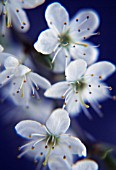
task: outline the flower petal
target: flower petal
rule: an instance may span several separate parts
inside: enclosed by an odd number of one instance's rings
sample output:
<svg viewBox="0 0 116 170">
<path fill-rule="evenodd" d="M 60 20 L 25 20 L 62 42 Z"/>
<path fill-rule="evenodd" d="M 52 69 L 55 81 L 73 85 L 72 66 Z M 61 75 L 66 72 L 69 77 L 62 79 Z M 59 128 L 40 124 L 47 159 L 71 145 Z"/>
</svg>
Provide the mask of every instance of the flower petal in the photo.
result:
<svg viewBox="0 0 116 170">
<path fill-rule="evenodd" d="M 3 46 L 0 44 L 0 52 L 3 52 L 4 50 Z"/>
<path fill-rule="evenodd" d="M 68 113 L 68 112 L 63 109 L 57 109 L 53 111 L 51 115 L 48 119 L 46 123 L 46 126 L 51 133 L 55 135 L 59 135 L 66 132 L 70 125 L 70 119 Z"/>
<path fill-rule="evenodd" d="M 52 156 L 49 158 L 48 165 L 50 169 L 51 170 L 72 170 L 71 166 L 69 165 L 68 161 L 64 160 L 58 156 L 54 156 L 53 158 Z"/>
<path fill-rule="evenodd" d="M 65 71 L 65 73 L 67 81 L 75 81 L 79 80 L 81 76 L 85 73 L 87 65 L 87 64 L 84 60 L 80 59 L 73 61 L 67 66 L 67 67 Z"/>
<path fill-rule="evenodd" d="M 14 2 L 10 3 L 9 2 L 10 13 L 11 11 L 12 20 L 14 27 L 18 30 L 22 32 L 24 32 L 28 31 L 28 30 L 30 26 L 26 13 L 21 7 L 19 3 L 17 1 L 16 3 Z"/>
<path fill-rule="evenodd" d="M 17 133 L 18 134 L 25 138 L 31 139 L 29 138 L 35 138 L 31 135 L 34 134 L 39 134 L 46 135 L 46 130 L 45 126 L 41 124 L 38 122 L 30 120 L 24 120 L 20 122 L 15 126 L 15 129 Z"/>
<path fill-rule="evenodd" d="M 61 3 L 52 3 L 52 4 L 48 6 L 46 10 L 45 17 L 49 27 L 53 29 L 55 33 L 56 32 L 58 34 L 60 34 L 64 31 L 62 30 L 66 30 L 66 29 L 69 24 L 69 18 L 68 13 L 64 7 L 59 4 Z"/>
<path fill-rule="evenodd" d="M 101 61 L 101 62 L 96 63 L 92 65 L 87 69 L 86 74 L 87 75 L 91 75 L 92 74 L 99 77 L 98 78 L 98 80 L 100 75 L 103 81 L 104 80 L 112 74 L 113 74 L 113 73 L 115 70 L 115 65 L 109 62 L 105 61 Z"/>
<path fill-rule="evenodd" d="M 21 2 L 21 4 L 22 8 L 29 9 L 34 8 L 44 3 L 46 1 L 44 0 L 23 0 L 25 1 L 20 0 Z"/>
<path fill-rule="evenodd" d="M 67 82 L 63 81 L 64 82 L 60 82 L 53 85 L 48 89 L 46 91 L 44 94 L 46 97 L 55 98 L 62 98 L 62 97 L 65 92 L 69 87 Z"/>
<path fill-rule="evenodd" d="M 36 83 L 38 86 L 44 89 L 46 89 L 50 87 L 51 85 L 49 81 L 45 78 L 35 73 L 31 72 L 30 71 L 29 76 L 34 84 Z"/>
<path fill-rule="evenodd" d="M 31 70 L 31 69 L 24 65 L 19 65 L 15 70 L 14 74 L 15 74 L 16 77 L 23 76 L 30 72 Z"/>
<path fill-rule="evenodd" d="M 9 56 L 4 62 L 4 67 L 7 69 L 14 69 L 19 65 L 19 61 L 14 57 L 13 56 Z M 10 54 L 9 53 L 9 55 L 10 55 Z"/>
<path fill-rule="evenodd" d="M 60 136 L 60 142 L 65 144 L 68 145 L 72 154 L 78 154 L 80 156 L 85 156 L 86 158 L 87 153 L 86 152 L 86 148 L 84 144 L 77 138 L 69 135 L 68 134 L 64 134 Z"/>
<path fill-rule="evenodd" d="M 87 159 L 89 160 L 85 159 L 87 160 L 82 160 L 77 162 L 77 163 L 72 166 L 72 170 L 98 170 L 98 165 L 95 161 L 91 160 Z"/>
<path fill-rule="evenodd" d="M 39 52 L 45 54 L 51 54 L 54 50 L 56 46 L 58 43 L 57 37 L 54 35 L 53 31 L 54 30 L 48 29 L 44 31 L 39 35 L 37 42 L 34 44 L 34 48 Z"/>
<path fill-rule="evenodd" d="M 78 40 L 83 40 L 85 36 L 86 38 L 88 37 L 96 30 L 99 25 L 99 18 L 95 11 L 91 10 L 82 10 L 73 18 L 75 19 L 72 19 L 70 26 L 70 35 L 75 42 L 80 41 Z"/>
<path fill-rule="evenodd" d="M 88 44 L 88 47 L 85 47 L 77 45 L 71 47 L 70 50 L 71 56 L 75 59 L 82 59 L 86 61 L 88 65 L 90 65 L 95 62 L 98 58 L 98 53 L 99 55 L 98 49 L 93 47 L 93 45 L 87 42 L 86 44 Z"/>
</svg>

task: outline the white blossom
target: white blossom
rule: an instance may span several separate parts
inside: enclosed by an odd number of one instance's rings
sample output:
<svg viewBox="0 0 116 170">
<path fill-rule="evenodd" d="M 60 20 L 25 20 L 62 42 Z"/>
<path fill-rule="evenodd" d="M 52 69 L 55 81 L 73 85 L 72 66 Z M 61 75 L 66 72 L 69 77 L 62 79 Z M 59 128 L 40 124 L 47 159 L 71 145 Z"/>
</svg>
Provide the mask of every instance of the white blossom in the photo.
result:
<svg viewBox="0 0 116 170">
<path fill-rule="evenodd" d="M 86 149 L 83 143 L 77 138 L 64 133 L 68 130 L 68 129 L 70 125 L 70 119 L 68 113 L 68 112 L 63 109 L 58 109 L 54 110 L 46 122 L 46 126 L 38 122 L 29 120 L 25 120 L 18 123 L 15 128 L 17 133 L 23 137 L 31 141 L 28 143 L 20 147 L 19 150 L 25 150 L 18 156 L 19 158 L 23 155 L 28 152 L 33 151 L 35 155 L 34 157 L 36 162 L 40 157 L 41 159 L 41 156 L 44 160 L 43 165 L 45 166 L 47 163 L 50 155 L 60 155 L 64 161 L 66 159 L 70 162 L 72 162 L 72 154 L 77 154 L 80 156 L 86 156 Z"/>
<path fill-rule="evenodd" d="M 39 98 L 39 94 L 38 94 L 37 90 L 39 90 L 39 87 L 43 89 L 46 89 L 50 87 L 50 82 L 48 80 L 41 76 L 36 73 L 33 73 L 31 69 L 22 64 L 20 64 L 18 60 L 13 56 L 10 56 L 5 59 L 7 60 L 4 60 L 4 64 L 5 70 L 3 70 L 0 74 L 0 87 L 2 87 L 9 82 L 11 82 L 10 92 L 14 95 L 15 95 L 15 100 L 17 100 L 20 104 L 21 97 L 26 99 L 25 100 L 24 102 L 27 106 L 28 104 L 28 100 L 30 99 L 30 95 L 31 96 L 38 98 Z"/>
<path fill-rule="evenodd" d="M 67 66 L 65 73 L 66 77 L 66 81 L 59 82 L 53 85 L 45 92 L 45 96 L 52 98 L 60 98 L 65 99 L 64 107 L 66 106 L 67 109 L 69 113 L 73 115 L 79 113 L 81 109 L 82 108 L 85 114 L 91 118 L 91 117 L 88 110 L 86 110 L 90 107 L 88 106 L 91 105 L 96 112 L 101 116 L 102 116 L 102 114 L 99 108 L 100 105 L 99 105 L 98 101 L 101 101 L 109 97 L 111 97 L 109 94 L 109 90 L 112 90 L 112 88 L 103 83 L 103 79 L 104 80 L 112 74 L 115 70 L 115 66 L 111 63 L 106 61 L 102 61 L 94 64 L 90 66 L 87 69 L 87 64 L 84 60 L 80 59 L 73 61 Z M 86 102 L 89 103 L 89 104 L 86 104 Z"/>
<path fill-rule="evenodd" d="M 49 165 L 50 170 L 98 170 L 98 165 L 95 161 L 88 159 L 83 160 L 79 161 L 76 161 L 78 162 L 72 165 L 71 166 L 67 160 L 66 161 L 62 161 L 62 160 L 61 158 L 57 156 L 58 157 L 51 157 L 48 162 L 48 167 Z"/>
<path fill-rule="evenodd" d="M 4 16 L 1 17 L 3 17 L 2 24 L 2 34 L 5 35 L 6 26 L 7 28 L 12 27 L 12 23 L 14 27 L 21 31 L 25 31 L 24 32 L 28 30 L 30 26 L 26 13 L 23 9 L 27 8 L 30 9 L 35 7 L 43 3 L 44 3 L 45 0 L 28 0 L 30 1 L 26 0 L 1 0 L 0 5 L 0 14 Z"/>
<path fill-rule="evenodd" d="M 39 36 L 37 41 L 34 45 L 35 49 L 39 52 L 43 53 L 44 54 L 49 54 L 53 53 L 53 55 L 52 64 L 54 61 L 54 71 L 57 72 L 63 72 L 65 68 L 65 66 L 69 63 L 71 55 L 74 59 L 80 58 L 85 59 L 88 64 L 91 64 L 97 60 L 98 53 L 97 49 L 93 47 L 93 45 L 85 41 L 85 42 L 83 41 L 93 35 L 100 34 L 98 33 L 93 33 L 97 28 L 99 24 L 99 19 L 96 13 L 92 10 L 86 10 L 80 11 L 69 23 L 69 15 L 65 8 L 60 4 L 58 3 L 53 3 L 48 6 L 48 7 L 45 13 L 45 16 L 49 29 L 46 30 L 42 32 Z"/>
</svg>

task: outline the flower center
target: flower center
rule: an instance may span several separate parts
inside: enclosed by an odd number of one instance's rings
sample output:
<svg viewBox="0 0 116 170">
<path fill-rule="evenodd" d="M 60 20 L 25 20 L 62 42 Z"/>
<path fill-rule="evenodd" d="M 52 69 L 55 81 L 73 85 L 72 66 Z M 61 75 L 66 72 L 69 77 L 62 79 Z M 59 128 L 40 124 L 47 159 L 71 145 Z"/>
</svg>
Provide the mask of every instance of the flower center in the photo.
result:
<svg viewBox="0 0 116 170">
<path fill-rule="evenodd" d="M 59 43 L 60 41 L 61 46 L 65 47 L 69 46 L 69 45 L 71 41 L 71 39 L 69 35 L 68 36 L 68 32 L 62 34 L 58 37 L 59 39 Z"/>
<path fill-rule="evenodd" d="M 76 92 L 80 91 L 84 91 L 82 90 L 86 87 L 86 83 L 85 82 L 81 80 L 82 81 L 77 81 L 73 84 L 71 85 L 76 89 L 73 89 L 77 91 Z"/>
</svg>

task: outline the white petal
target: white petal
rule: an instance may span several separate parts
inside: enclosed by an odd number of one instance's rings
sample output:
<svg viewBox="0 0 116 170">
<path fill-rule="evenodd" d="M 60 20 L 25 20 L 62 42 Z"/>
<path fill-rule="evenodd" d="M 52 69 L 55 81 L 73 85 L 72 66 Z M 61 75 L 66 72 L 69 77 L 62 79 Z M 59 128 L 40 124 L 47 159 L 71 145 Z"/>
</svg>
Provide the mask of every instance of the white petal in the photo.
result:
<svg viewBox="0 0 116 170">
<path fill-rule="evenodd" d="M 9 4 L 9 6 L 12 18 L 13 26 L 18 30 L 22 32 L 24 32 L 28 31 L 28 30 L 30 26 L 26 13 L 23 9 L 22 10 L 19 4 L 20 3 L 15 3 L 13 2 Z"/>
<path fill-rule="evenodd" d="M 71 166 L 69 165 L 68 161 L 64 160 L 62 160 L 64 159 L 57 156 L 52 157 L 52 156 L 49 158 L 48 165 L 50 169 L 51 170 L 72 170 Z"/>
<path fill-rule="evenodd" d="M 90 66 L 87 70 L 86 75 L 89 75 L 94 74 L 96 77 L 97 75 L 99 80 L 99 76 L 102 76 L 102 80 L 106 79 L 108 77 L 112 74 L 113 74 L 113 73 L 115 70 L 115 65 L 109 62 L 105 61 L 101 61 L 101 62 L 96 63 Z"/>
<path fill-rule="evenodd" d="M 4 49 L 2 45 L 0 43 L 0 52 L 3 52 Z"/>
<path fill-rule="evenodd" d="M 19 61 L 14 57 L 13 56 L 9 56 L 4 62 L 4 67 L 7 69 L 14 69 L 19 65 Z M 10 55 L 10 54 L 9 53 L 9 55 Z"/>
<path fill-rule="evenodd" d="M 31 139 L 32 138 L 33 138 L 32 134 L 39 134 L 46 135 L 46 130 L 45 126 L 41 124 L 38 122 L 30 120 L 26 120 L 19 122 L 15 127 L 15 129 L 17 133 L 18 134 L 25 138 Z"/>
<path fill-rule="evenodd" d="M 98 164 L 94 161 L 87 159 L 89 160 L 85 160 L 79 161 L 77 163 L 72 166 L 72 170 L 98 170 Z"/>
<path fill-rule="evenodd" d="M 67 111 L 69 112 L 70 116 L 76 116 L 80 113 L 81 109 L 77 94 L 76 95 L 73 91 L 71 95 L 70 94 L 70 99 L 69 99 L 67 104 L 66 107 Z"/>
<path fill-rule="evenodd" d="M 21 2 L 21 6 L 26 9 L 29 9 L 34 8 L 44 3 L 46 1 L 44 0 L 23 0 L 25 1 L 20 0 Z"/>
<path fill-rule="evenodd" d="M 57 109 L 53 111 L 51 115 L 48 119 L 46 123 L 46 126 L 51 133 L 55 135 L 59 135 L 66 132 L 70 125 L 70 119 L 68 113 L 68 112 L 63 109 Z"/>
<path fill-rule="evenodd" d="M 24 65 L 20 65 L 15 69 L 15 73 L 14 73 L 16 77 L 23 76 L 31 71 L 31 69 L 30 69 Z"/>
<path fill-rule="evenodd" d="M 46 91 L 44 94 L 46 97 L 55 98 L 62 98 L 62 97 L 65 92 L 69 87 L 67 82 L 63 81 L 64 82 L 60 82 L 53 85 L 48 89 Z"/>
<path fill-rule="evenodd" d="M 34 84 L 36 83 L 38 86 L 44 89 L 46 89 L 50 87 L 51 85 L 49 81 L 45 78 L 35 73 L 31 72 L 30 71 L 29 76 Z"/>
<path fill-rule="evenodd" d="M 67 66 L 67 67 L 65 71 L 65 73 L 67 81 L 75 81 L 79 80 L 81 76 L 85 73 L 87 65 L 87 64 L 84 60 L 80 59 L 73 61 Z"/>
<path fill-rule="evenodd" d="M 45 17 L 49 27 L 51 28 L 58 33 L 62 33 L 64 29 L 65 31 L 66 29 L 69 24 L 69 17 L 67 12 L 65 8 L 58 3 L 52 3 L 52 4 L 48 6 L 45 14 Z M 66 26 L 65 24 L 66 22 Z M 65 26 L 65 30 L 64 28 Z"/>
<path fill-rule="evenodd" d="M 61 135 L 60 138 L 60 142 L 65 143 L 70 147 L 70 150 L 72 154 L 78 154 L 80 156 L 86 156 L 87 155 L 86 151 L 86 147 L 85 146 L 78 138 L 65 134 L 63 135 Z"/>
<path fill-rule="evenodd" d="M 71 56 L 75 59 L 82 59 L 86 61 L 88 65 L 90 65 L 95 62 L 98 58 L 98 53 L 99 55 L 98 49 L 93 47 L 93 44 L 91 44 L 87 42 L 88 43 L 84 42 L 86 43 L 84 44 L 88 44 L 88 47 L 85 47 L 77 45 L 71 47 L 70 50 Z"/>
<path fill-rule="evenodd" d="M 58 43 L 58 40 L 56 36 L 54 35 L 53 31 L 54 30 L 48 29 L 44 31 L 39 35 L 37 42 L 34 44 L 34 48 L 39 52 L 45 54 L 51 54 L 55 48 Z"/>
<path fill-rule="evenodd" d="M 2 87 L 2 86 L 10 81 L 11 73 L 9 70 L 5 70 L 1 72 L 0 75 L 0 87 Z M 8 77 L 10 78 L 7 78 Z"/>
<path fill-rule="evenodd" d="M 85 36 L 86 38 L 92 34 L 90 33 L 92 33 L 96 30 L 99 25 L 99 18 L 97 14 L 92 10 L 83 10 L 78 13 L 77 14 L 71 22 L 70 27 L 70 35 L 73 39 L 73 40 L 77 42 L 77 41 L 82 40 L 83 40 Z"/>
</svg>

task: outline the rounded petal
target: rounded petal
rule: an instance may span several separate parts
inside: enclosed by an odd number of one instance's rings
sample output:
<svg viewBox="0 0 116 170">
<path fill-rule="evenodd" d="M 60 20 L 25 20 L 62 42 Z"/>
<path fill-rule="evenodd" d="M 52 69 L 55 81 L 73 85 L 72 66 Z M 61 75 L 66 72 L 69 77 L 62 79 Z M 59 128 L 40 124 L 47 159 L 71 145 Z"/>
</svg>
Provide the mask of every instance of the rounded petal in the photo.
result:
<svg viewBox="0 0 116 170">
<path fill-rule="evenodd" d="M 15 69 L 14 74 L 16 77 L 23 76 L 31 71 L 31 69 L 30 69 L 24 65 L 20 65 Z"/>
<path fill-rule="evenodd" d="M 14 57 L 13 56 L 9 56 L 4 62 L 4 67 L 7 69 L 14 69 L 19 65 L 19 61 Z"/>
<path fill-rule="evenodd" d="M 69 146 L 70 150 L 72 154 L 78 154 L 81 158 L 81 156 L 85 156 L 86 158 L 87 153 L 86 152 L 86 148 L 84 144 L 77 138 L 66 134 L 64 134 L 60 136 L 60 142 L 63 143 L 64 143 Z"/>
<path fill-rule="evenodd" d="M 25 1 L 20 0 L 21 2 L 22 8 L 29 9 L 34 8 L 44 3 L 46 1 L 44 0 L 23 0 Z"/>
<path fill-rule="evenodd" d="M 46 91 L 44 94 L 46 97 L 55 98 L 62 98 L 62 97 L 65 92 L 69 87 L 67 82 L 63 81 L 64 82 L 60 82 L 53 85 L 48 89 Z"/>
<path fill-rule="evenodd" d="M 87 75 L 91 75 L 92 74 L 99 77 L 98 78 L 98 80 L 100 75 L 103 81 L 104 80 L 112 74 L 114 73 L 115 69 L 115 65 L 109 62 L 105 61 L 101 61 L 101 62 L 96 63 L 92 65 L 87 69 L 86 74 Z"/>
<path fill-rule="evenodd" d="M 68 112 L 63 109 L 57 109 L 53 111 L 51 115 L 48 119 L 46 123 L 46 126 L 51 133 L 55 135 L 59 135 L 66 132 L 70 125 L 70 119 L 68 113 Z"/>
<path fill-rule="evenodd" d="M 30 71 L 29 76 L 34 84 L 35 84 L 44 89 L 46 89 L 50 87 L 51 85 L 49 81 L 45 78 L 35 73 L 31 72 Z"/>
<path fill-rule="evenodd" d="M 86 160 L 82 160 L 77 162 L 77 163 L 72 166 L 72 170 L 98 170 L 98 165 L 95 161 L 87 159 Z"/>
<path fill-rule="evenodd" d="M 95 11 L 91 10 L 82 10 L 73 18 L 75 19 L 72 19 L 70 26 L 70 35 L 75 42 L 76 40 L 76 42 L 80 40 L 83 40 L 85 36 L 86 38 L 90 36 L 91 36 L 92 33 L 96 30 L 99 25 L 99 18 Z"/>
<path fill-rule="evenodd" d="M 62 158 L 58 156 L 54 156 L 53 158 L 52 156 L 49 158 L 48 165 L 50 169 L 51 170 L 72 170 L 72 169 L 69 163 L 67 162 L 69 161 L 67 161 Z"/>
<path fill-rule="evenodd" d="M 96 61 L 98 58 L 99 53 L 98 49 L 93 47 L 93 44 L 91 44 L 87 42 L 86 44 L 88 44 L 88 47 L 85 47 L 77 45 L 71 47 L 70 50 L 71 56 L 75 59 L 82 59 L 86 61 L 88 65 L 90 65 L 95 62 L 96 62 Z"/>
<path fill-rule="evenodd" d="M 80 79 L 83 74 L 84 74 L 86 70 L 87 64 L 84 60 L 80 59 L 73 61 L 72 61 L 67 67 L 65 71 L 65 73 L 67 81 L 76 81 Z"/>
<path fill-rule="evenodd" d="M 69 24 L 69 18 L 68 13 L 65 8 L 58 3 L 52 3 L 52 4 L 48 6 L 45 13 L 45 17 L 49 27 L 53 29 L 55 33 L 56 32 L 58 34 L 62 33 L 64 29 L 65 31 L 66 29 Z"/>
<path fill-rule="evenodd" d="M 31 136 L 33 135 L 31 134 L 39 134 L 46 135 L 46 130 L 45 126 L 41 124 L 38 122 L 30 120 L 24 120 L 20 122 L 15 126 L 15 129 L 17 133 L 18 134 L 25 138 L 31 139 L 36 137 Z"/>
<path fill-rule="evenodd" d="M 54 35 L 53 30 L 49 29 L 48 29 L 44 31 L 39 35 L 37 42 L 34 44 L 34 48 L 39 52 L 45 54 L 51 54 L 54 50 L 58 43 L 58 40 L 56 36 Z"/>
<path fill-rule="evenodd" d="M 12 18 L 13 26 L 19 31 L 24 32 L 28 31 L 28 30 L 30 26 L 26 13 L 20 6 L 19 3 L 15 3 L 13 2 L 9 4 L 11 14 Z"/>
</svg>

